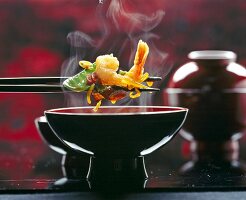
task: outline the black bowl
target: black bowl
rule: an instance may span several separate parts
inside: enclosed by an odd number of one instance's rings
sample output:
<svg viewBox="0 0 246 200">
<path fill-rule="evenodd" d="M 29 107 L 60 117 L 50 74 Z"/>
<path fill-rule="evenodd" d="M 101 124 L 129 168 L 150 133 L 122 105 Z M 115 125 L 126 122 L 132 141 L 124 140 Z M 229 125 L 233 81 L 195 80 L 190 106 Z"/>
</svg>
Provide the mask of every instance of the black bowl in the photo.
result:
<svg viewBox="0 0 246 200">
<path fill-rule="evenodd" d="M 93 107 L 79 107 L 61 108 L 44 111 L 49 125 L 58 138 L 71 148 L 77 151 L 88 152 L 94 157 L 87 176 L 94 188 L 106 188 L 126 186 L 129 187 L 129 179 L 133 184 L 133 188 L 138 187 L 143 188 L 146 182 L 147 176 L 144 161 L 144 156 L 154 151 L 164 145 L 171 140 L 181 127 L 185 120 L 188 110 L 189 109 L 178 107 L 152 106 L 147 107 L 135 106 L 120 107 L 114 106 L 110 107 L 102 107 L 96 112 L 93 111 Z"/>
<path fill-rule="evenodd" d="M 130 157 L 143 156 L 152 152 L 171 140 L 175 134 L 181 127 L 185 120 L 188 110 L 184 108 L 176 107 L 154 106 L 147 107 L 135 106 L 119 107 L 116 106 L 112 107 L 101 107 L 98 112 L 94 112 L 91 107 L 75 107 L 54 109 L 45 111 L 45 115 L 51 128 L 62 141 L 68 141 L 67 145 L 74 149 L 74 144 L 80 147 L 83 152 L 83 148 L 86 153 L 93 152 L 96 157 L 103 157 L 107 156 L 114 157 Z"/>
</svg>

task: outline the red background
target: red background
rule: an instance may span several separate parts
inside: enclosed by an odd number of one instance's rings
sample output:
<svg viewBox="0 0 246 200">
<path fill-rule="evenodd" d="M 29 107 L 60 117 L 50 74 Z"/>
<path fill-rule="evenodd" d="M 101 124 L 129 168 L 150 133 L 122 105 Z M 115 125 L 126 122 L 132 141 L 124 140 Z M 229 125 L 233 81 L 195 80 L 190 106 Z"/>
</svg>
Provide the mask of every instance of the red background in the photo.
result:
<svg viewBox="0 0 246 200">
<path fill-rule="evenodd" d="M 128 42 L 123 50 L 119 52 L 119 46 L 129 39 L 128 29 L 132 22 L 127 17 L 119 15 L 117 19 L 119 23 L 118 29 L 110 18 L 105 15 L 111 1 L 104 0 L 102 5 L 96 0 L 21 0 L 0 0 L 0 77 L 25 76 L 60 76 L 62 63 L 71 56 L 70 46 L 66 38 L 70 32 L 79 31 L 86 33 L 96 42 L 96 47 L 85 47 L 83 56 L 89 60 L 95 59 L 96 55 L 103 53 L 114 52 L 124 65 L 128 64 L 130 53 L 128 49 L 132 45 Z M 246 65 L 246 28 L 245 24 L 246 18 L 246 4 L 245 0 L 159 0 L 144 1 L 140 0 L 122 1 L 126 13 L 139 13 L 148 16 L 160 9 L 166 12 L 159 25 L 152 29 L 152 33 L 156 34 L 160 38 L 151 40 L 159 50 L 167 54 L 163 67 L 169 69 L 173 69 L 187 60 L 186 55 L 193 50 L 214 49 L 231 50 L 237 53 L 239 63 Z M 65 105 L 63 95 L 41 94 L 0 94 L 0 162 L 5 163 L 0 173 L 0 177 L 26 177 L 35 163 L 40 162 L 46 158 L 39 156 L 46 153 L 47 149 L 40 138 L 34 124 L 34 119 L 42 115 L 44 110 Z M 25 166 L 21 169 L 15 167 L 24 160 Z M 142 32 L 136 29 L 133 35 Z M 12 166 L 13 170 L 9 171 Z"/>
</svg>

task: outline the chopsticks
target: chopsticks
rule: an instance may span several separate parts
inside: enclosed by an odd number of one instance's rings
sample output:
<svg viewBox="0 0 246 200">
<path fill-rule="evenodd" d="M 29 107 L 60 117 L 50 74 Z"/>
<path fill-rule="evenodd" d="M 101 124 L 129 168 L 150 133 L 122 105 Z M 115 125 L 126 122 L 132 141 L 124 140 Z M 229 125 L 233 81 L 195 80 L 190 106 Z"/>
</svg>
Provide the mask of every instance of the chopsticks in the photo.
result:
<svg viewBox="0 0 246 200">
<path fill-rule="evenodd" d="M 0 78 L 0 94 L 1 92 L 8 93 L 6 92 L 21 93 L 54 93 L 71 92 L 73 92 L 64 88 L 62 84 L 64 80 L 65 80 L 69 77 L 16 77 L 14 78 Z M 148 92 L 158 91 L 161 89 L 157 88 L 143 88 L 139 90 L 141 91 Z M 162 77 L 149 77 L 146 81 L 154 82 L 155 81 L 160 81 Z"/>
<path fill-rule="evenodd" d="M 0 93 L 9 93 L 7 92 L 16 93 L 57 93 L 70 92 L 74 92 L 70 90 L 68 90 L 61 85 L 45 85 L 39 84 L 41 85 L 36 84 L 32 85 L 4 85 L 0 84 Z M 157 88 L 140 88 L 139 90 L 142 92 L 151 92 L 158 91 L 161 89 Z M 122 90 L 130 91 L 134 91 L 134 88 L 133 90 L 129 90 L 122 88 Z"/>
<path fill-rule="evenodd" d="M 34 84 L 53 84 L 57 85 L 61 83 L 65 80 L 69 78 L 70 77 L 12 77 L 10 78 L 0 78 L 0 85 L 13 85 L 11 84 L 17 85 L 21 84 L 25 85 Z M 153 81 L 153 82 L 162 80 L 162 78 L 160 77 L 149 77 L 144 81 L 146 82 L 151 81 L 149 82 Z"/>
</svg>

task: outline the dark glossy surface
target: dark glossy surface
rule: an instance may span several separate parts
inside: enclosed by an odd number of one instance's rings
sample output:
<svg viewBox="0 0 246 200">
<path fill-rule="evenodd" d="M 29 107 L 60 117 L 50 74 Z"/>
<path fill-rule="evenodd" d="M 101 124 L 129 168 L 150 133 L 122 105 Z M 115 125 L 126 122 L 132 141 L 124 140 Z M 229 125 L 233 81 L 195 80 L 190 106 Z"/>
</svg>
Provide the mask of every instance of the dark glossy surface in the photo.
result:
<svg viewBox="0 0 246 200">
<path fill-rule="evenodd" d="M 190 147 L 192 154 L 191 161 L 181 168 L 182 173 L 186 175 L 207 169 L 214 168 L 213 171 L 217 168 L 231 173 L 235 173 L 239 174 L 244 173 L 245 169 L 240 162 L 238 154 L 239 149 L 238 140 L 242 136 L 246 126 L 246 68 L 240 65 L 235 62 L 236 56 L 233 52 L 219 51 L 201 51 L 188 54 L 191 61 L 179 67 L 169 80 L 168 87 L 163 94 L 165 104 L 175 106 L 184 106 L 189 108 L 189 114 L 185 123 L 180 133 L 183 137 L 192 142 Z"/>
<path fill-rule="evenodd" d="M 233 135 L 238 134 L 244 129 L 246 125 L 245 121 L 246 113 L 246 92 L 240 93 L 233 92 L 229 93 L 221 92 L 212 90 L 210 91 L 198 91 L 186 90 L 176 91 L 171 89 L 167 89 L 168 97 L 164 97 L 169 100 L 168 104 L 174 105 L 185 106 L 189 108 L 189 114 L 187 118 L 186 122 L 183 127 L 182 134 L 186 139 L 191 140 L 195 139 L 201 141 L 220 141 L 227 140 L 231 139 Z M 172 104 L 170 101 L 172 99 Z"/>
<path fill-rule="evenodd" d="M 178 68 L 169 81 L 168 86 L 164 93 L 164 100 L 165 104 L 173 106 L 183 106 L 189 108 L 190 111 L 183 129 L 186 133 L 186 139 L 192 139 L 200 141 L 220 141 L 229 140 L 234 135 L 241 132 L 246 125 L 245 121 L 246 109 L 246 68 L 240 65 L 235 62 L 235 57 L 228 56 L 228 58 L 221 56 L 217 57 L 213 57 L 213 54 L 210 54 L 210 58 L 201 56 L 204 53 L 200 53 L 201 55 L 197 58 L 193 56 L 190 62 L 183 65 Z"/>
<path fill-rule="evenodd" d="M 121 188 L 127 186 L 130 188 L 143 188 L 145 180 L 148 176 L 145 167 L 144 156 L 154 151 L 169 142 L 181 127 L 187 115 L 187 109 L 175 107 L 147 107 L 133 106 L 131 107 L 100 107 L 98 112 L 94 112 L 92 107 L 66 108 L 45 111 L 47 121 L 53 131 L 49 132 L 58 136 L 61 140 L 65 144 L 75 151 L 88 152 L 92 157 L 87 178 L 92 188 L 112 188 L 110 187 Z M 133 185 L 129 185 L 128 180 L 132 180 Z"/>
<path fill-rule="evenodd" d="M 183 108 L 159 107 L 101 107 L 98 112 L 95 113 L 91 108 L 67 108 L 50 110 L 45 112 L 45 115 L 50 126 L 59 138 L 75 144 L 85 149 L 94 153 L 98 157 L 133 158 L 142 155 L 148 154 L 159 148 L 170 140 L 181 127 L 185 119 L 188 110 Z"/>
</svg>

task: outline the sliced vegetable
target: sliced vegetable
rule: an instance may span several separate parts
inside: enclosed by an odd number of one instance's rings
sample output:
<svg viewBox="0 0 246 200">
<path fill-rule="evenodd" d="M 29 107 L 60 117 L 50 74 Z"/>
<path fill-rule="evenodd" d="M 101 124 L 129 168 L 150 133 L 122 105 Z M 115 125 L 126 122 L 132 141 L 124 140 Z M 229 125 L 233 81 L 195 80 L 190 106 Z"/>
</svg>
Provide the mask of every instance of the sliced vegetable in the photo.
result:
<svg viewBox="0 0 246 200">
<path fill-rule="evenodd" d="M 136 88 L 135 89 L 135 95 L 134 92 L 130 92 L 129 96 L 131 97 L 129 98 L 137 98 L 141 96 L 141 92 Z"/>
<path fill-rule="evenodd" d="M 87 93 L 87 100 L 88 104 L 91 104 L 91 97 L 90 99 L 93 89 L 94 91 L 95 84 L 92 84 L 89 89 Z"/>
<path fill-rule="evenodd" d="M 95 72 L 96 66 L 95 64 L 91 64 L 89 68 L 82 71 L 74 76 L 71 77 L 67 79 L 63 82 L 63 86 L 68 89 L 76 92 L 80 92 L 88 90 L 90 88 L 90 84 L 86 84 L 88 83 L 87 76 L 93 74 L 91 73 Z"/>
</svg>

